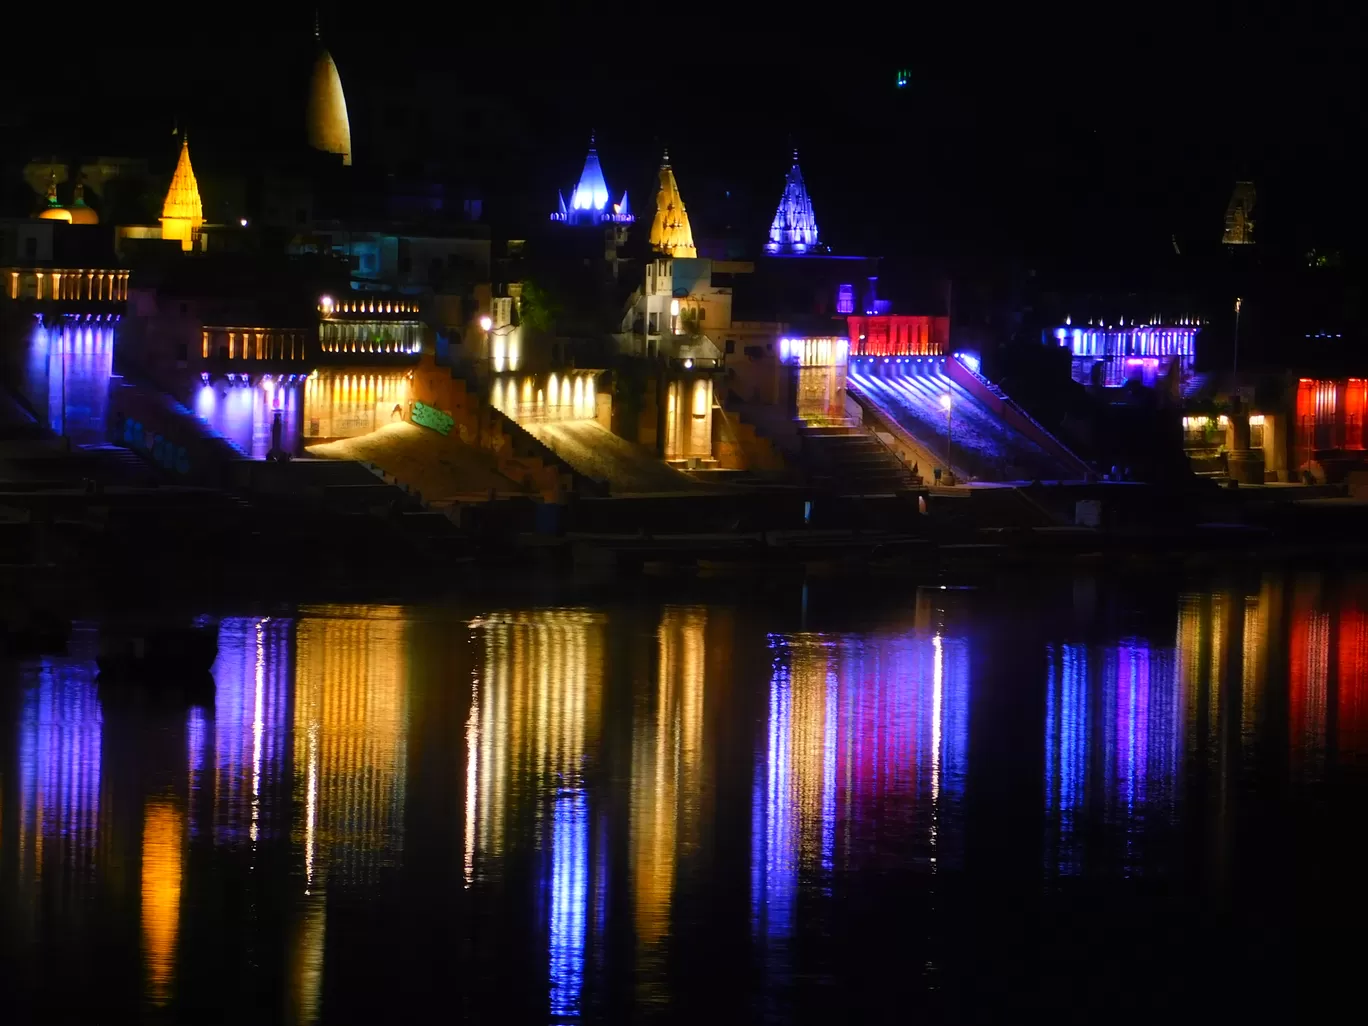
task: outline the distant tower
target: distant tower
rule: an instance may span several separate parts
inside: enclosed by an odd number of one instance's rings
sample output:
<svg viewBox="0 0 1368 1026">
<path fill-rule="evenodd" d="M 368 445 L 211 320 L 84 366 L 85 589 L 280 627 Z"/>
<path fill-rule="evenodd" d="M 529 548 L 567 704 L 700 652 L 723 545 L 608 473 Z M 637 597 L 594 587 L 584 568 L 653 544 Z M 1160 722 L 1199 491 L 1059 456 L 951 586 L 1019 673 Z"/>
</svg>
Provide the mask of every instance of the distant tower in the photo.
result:
<svg viewBox="0 0 1368 1026">
<path fill-rule="evenodd" d="M 99 224 L 98 214 L 86 204 L 84 197 L 84 184 L 81 180 L 75 184 L 72 203 L 69 209 L 72 224 Z"/>
<path fill-rule="evenodd" d="M 337 67 L 327 49 L 322 46 L 316 15 L 315 20 L 315 37 L 318 42 L 318 54 L 312 71 L 307 106 L 307 136 L 309 145 L 316 150 L 341 156 L 343 165 L 352 165 L 352 151 L 347 106 Z"/>
<path fill-rule="evenodd" d="M 1255 224 L 1251 217 L 1255 204 L 1256 196 L 1254 184 L 1250 182 L 1237 182 L 1226 211 L 1223 243 L 1229 245 L 1254 244 L 1253 233 Z"/>
<path fill-rule="evenodd" d="M 47 190 L 45 208 L 36 216 L 40 219 L 62 221 L 70 224 L 72 220 L 71 212 L 62 206 L 57 196 L 57 180 L 54 172 Z"/>
<path fill-rule="evenodd" d="M 795 148 L 791 168 L 787 175 L 785 188 L 769 232 L 769 240 L 764 248 L 768 254 L 801 255 L 819 250 L 820 244 L 818 230 L 812 205 L 807 193 L 798 161 L 798 154 Z"/>
<path fill-rule="evenodd" d="M 180 241 L 183 251 L 193 250 L 203 223 L 203 213 L 202 204 L 188 150 L 188 137 L 183 134 L 181 153 L 164 204 L 161 220 L 163 239 Z"/>
<path fill-rule="evenodd" d="M 659 173 L 659 189 L 656 202 L 656 210 L 649 241 L 651 246 L 660 253 L 676 258 L 695 258 L 697 253 L 692 237 L 690 222 L 666 150 Z"/>
<path fill-rule="evenodd" d="M 620 203 L 609 206 L 610 192 L 596 151 L 595 138 L 591 135 L 590 146 L 579 181 L 572 192 L 571 202 L 567 205 L 563 192 L 558 194 L 558 209 L 550 215 L 551 220 L 575 226 L 599 224 L 631 224 L 635 220 L 630 211 L 627 194 L 624 190 Z"/>
</svg>

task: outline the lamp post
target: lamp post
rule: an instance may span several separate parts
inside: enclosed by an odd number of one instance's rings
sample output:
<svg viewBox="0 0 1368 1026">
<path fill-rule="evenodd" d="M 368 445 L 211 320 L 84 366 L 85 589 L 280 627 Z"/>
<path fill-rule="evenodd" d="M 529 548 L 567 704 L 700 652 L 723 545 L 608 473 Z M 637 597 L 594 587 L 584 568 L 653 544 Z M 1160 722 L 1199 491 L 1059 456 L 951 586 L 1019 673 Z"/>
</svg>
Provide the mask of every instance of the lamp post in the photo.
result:
<svg viewBox="0 0 1368 1026">
<path fill-rule="evenodd" d="M 952 409 L 953 403 L 951 393 L 947 392 L 941 398 L 941 404 L 947 415 L 946 463 L 946 473 L 948 477 L 952 473 L 951 444 L 952 438 Z"/>
<path fill-rule="evenodd" d="M 1242 297 L 1236 297 L 1234 307 L 1235 318 L 1234 329 L 1234 349 L 1232 371 L 1234 375 L 1238 372 L 1238 352 L 1240 316 L 1242 304 Z"/>
<path fill-rule="evenodd" d="M 486 353 L 486 360 L 490 366 L 497 370 L 501 370 L 501 367 L 494 367 L 492 347 L 492 330 L 493 322 L 490 316 L 488 314 L 480 316 L 478 324 L 485 335 Z"/>
</svg>

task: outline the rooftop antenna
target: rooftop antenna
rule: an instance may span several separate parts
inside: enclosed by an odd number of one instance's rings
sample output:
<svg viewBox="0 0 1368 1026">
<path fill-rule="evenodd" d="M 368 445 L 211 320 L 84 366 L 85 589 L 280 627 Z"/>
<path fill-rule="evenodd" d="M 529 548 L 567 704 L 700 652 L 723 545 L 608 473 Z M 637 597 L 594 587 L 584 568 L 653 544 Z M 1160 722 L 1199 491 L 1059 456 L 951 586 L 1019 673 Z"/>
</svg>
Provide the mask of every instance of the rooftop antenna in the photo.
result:
<svg viewBox="0 0 1368 1026">
<path fill-rule="evenodd" d="M 314 31 L 315 39 L 321 42 L 321 37 L 318 8 L 315 6 L 314 17 Z"/>
</svg>

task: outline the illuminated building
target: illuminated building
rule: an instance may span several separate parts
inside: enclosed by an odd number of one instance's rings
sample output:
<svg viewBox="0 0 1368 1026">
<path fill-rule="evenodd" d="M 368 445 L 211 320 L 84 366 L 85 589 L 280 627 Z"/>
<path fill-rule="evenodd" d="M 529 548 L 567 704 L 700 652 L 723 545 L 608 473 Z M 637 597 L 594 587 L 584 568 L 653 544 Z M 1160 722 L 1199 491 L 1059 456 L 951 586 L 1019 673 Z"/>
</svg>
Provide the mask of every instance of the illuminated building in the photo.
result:
<svg viewBox="0 0 1368 1026">
<path fill-rule="evenodd" d="M 161 222 L 163 239 L 180 241 L 183 251 L 189 252 L 199 246 L 200 231 L 204 221 L 202 204 L 188 149 L 188 137 L 183 134 L 181 151 L 163 207 Z"/>
<path fill-rule="evenodd" d="M 0 282 L 4 287 L 3 298 L 14 301 L 79 301 L 83 303 L 112 304 L 126 301 L 129 282 L 129 271 L 117 269 L 98 269 L 79 267 L 12 267 L 0 267 Z"/>
<path fill-rule="evenodd" d="M 772 255 L 803 255 L 821 250 L 817 224 L 798 161 L 798 154 L 795 148 L 792 165 L 786 177 L 785 188 L 771 225 L 765 251 Z"/>
<path fill-rule="evenodd" d="M 405 625 L 394 608 L 372 606 L 302 610 L 296 631 L 293 749 L 294 798 L 298 808 L 293 839 L 303 853 L 306 890 L 321 887 L 325 879 L 340 886 L 373 885 L 382 867 L 394 864 L 402 853 L 407 755 L 406 687 L 408 670 Z"/>
<path fill-rule="evenodd" d="M 491 383 L 490 404 L 517 423 L 534 424 L 593 419 L 597 413 L 597 372 L 553 372 L 543 375 L 498 375 Z"/>
<path fill-rule="evenodd" d="M 845 421 L 845 401 L 849 340 L 842 337 L 786 338 L 779 339 L 779 360 L 795 370 L 794 397 L 794 415 L 805 422 Z"/>
<path fill-rule="evenodd" d="M 1235 186 L 1225 214 L 1225 223 L 1222 242 L 1227 245 L 1239 245 L 1254 244 L 1253 235 L 1255 224 L 1252 218 L 1256 197 L 1255 188 L 1253 182 L 1237 182 Z"/>
<path fill-rule="evenodd" d="M 1117 324 L 1103 323 L 1101 318 L 1076 325 L 1067 317 L 1066 323 L 1044 333 L 1044 343 L 1071 349 L 1072 357 L 1072 377 L 1079 383 L 1118 387 L 1135 380 L 1152 387 L 1175 367 L 1182 380 L 1190 374 L 1196 351 L 1196 340 L 1203 327 L 1199 318 L 1183 317 L 1169 324 L 1157 319 L 1146 322 L 1131 321 L 1128 325 L 1124 317 Z"/>
<path fill-rule="evenodd" d="M 326 295 L 319 301 L 319 352 L 331 356 L 379 357 L 415 357 L 422 352 L 423 327 L 418 303 L 411 299 L 381 294 L 362 295 L 346 294 L 335 298 Z"/>
<path fill-rule="evenodd" d="M 55 177 L 48 187 L 45 207 L 37 215 L 38 219 L 71 223 L 73 219 L 70 211 L 63 207 L 58 199 Z"/>
<path fill-rule="evenodd" d="M 666 150 L 659 173 L 660 188 L 657 195 L 656 210 L 649 241 L 651 246 L 658 252 L 674 258 L 695 258 L 697 254 L 687 213 Z"/>
<path fill-rule="evenodd" d="M 908 356 L 941 356 L 947 353 L 949 346 L 949 316 L 875 314 L 866 313 L 846 317 L 850 345 L 850 356 L 857 357 Z"/>
<path fill-rule="evenodd" d="M 705 331 L 706 310 L 710 307 L 721 312 L 730 321 L 729 296 L 718 297 L 718 290 L 699 284 L 698 272 L 712 266 L 707 260 L 656 256 L 645 265 L 642 285 L 629 298 L 616 340 L 622 352 L 660 362 L 666 371 L 660 382 L 657 414 L 644 438 L 633 425 L 619 426 L 624 436 L 653 448 L 669 462 L 713 459 L 713 377 L 723 366 L 723 352 Z M 689 268 L 693 284 L 676 289 L 675 268 Z"/>
<path fill-rule="evenodd" d="M 630 211 L 627 192 L 623 193 L 620 202 L 610 206 L 610 192 L 597 153 L 593 136 L 579 181 L 572 191 L 570 202 L 566 202 L 563 191 L 558 194 L 558 209 L 550 215 L 552 221 L 574 226 L 606 224 L 611 225 L 628 225 L 636 220 Z"/>
<path fill-rule="evenodd" d="M 665 428 L 663 443 L 663 458 L 669 462 L 707 461 L 713 458 L 712 423 L 714 396 L 711 370 L 701 369 L 694 371 L 692 360 L 679 377 L 666 383 Z"/>
<path fill-rule="evenodd" d="M 306 127 L 308 143 L 315 150 L 340 156 L 345 167 L 352 164 L 351 138 L 346 101 L 337 67 L 329 51 L 322 46 L 317 24 L 314 35 L 319 44 L 319 51 L 311 74 L 306 115 Z"/>
<path fill-rule="evenodd" d="M 27 358 L 23 365 L 22 389 L 36 411 L 46 416 L 48 427 L 80 444 L 97 444 L 107 439 L 108 386 L 112 370 L 115 330 L 113 320 L 85 320 L 77 315 L 53 320 L 50 328 L 35 319 L 29 333 Z"/>
<path fill-rule="evenodd" d="M 327 369 L 313 372 L 305 382 L 303 412 L 303 443 L 309 445 L 366 434 L 390 423 L 404 420 L 412 397 L 412 372 L 398 370 L 344 371 Z"/>
</svg>

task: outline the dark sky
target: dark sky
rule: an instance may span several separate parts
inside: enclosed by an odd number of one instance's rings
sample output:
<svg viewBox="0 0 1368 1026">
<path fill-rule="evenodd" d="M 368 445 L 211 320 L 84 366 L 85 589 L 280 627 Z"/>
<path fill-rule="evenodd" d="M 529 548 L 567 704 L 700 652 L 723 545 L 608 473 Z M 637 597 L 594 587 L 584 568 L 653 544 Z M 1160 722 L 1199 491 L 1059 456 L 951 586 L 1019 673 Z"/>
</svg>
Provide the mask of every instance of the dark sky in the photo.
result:
<svg viewBox="0 0 1368 1026">
<path fill-rule="evenodd" d="M 1243 5 L 1214 12 L 1175 7 L 1098 5 L 1073 11 L 958 7 L 952 18 L 882 13 L 884 5 L 787 13 L 781 26 L 746 8 L 675 6 L 669 29 L 648 21 L 640 5 L 617 14 L 603 7 L 586 23 L 576 9 L 517 8 L 515 19 L 469 10 L 322 5 L 322 27 L 347 89 L 357 153 L 439 154 L 455 160 L 509 214 L 518 203 L 539 212 L 576 178 L 590 129 L 596 130 L 610 186 L 629 189 L 639 213 L 650 206 L 658 151 L 668 145 L 699 235 L 732 216 L 761 232 L 779 195 L 790 146 L 798 145 L 823 234 L 841 250 L 970 250 L 979 245 L 1080 250 L 1130 236 L 1152 245 L 1217 233 L 1234 178 L 1250 176 L 1259 184 L 1263 237 L 1331 239 L 1350 233 L 1342 197 L 1360 176 L 1348 153 L 1362 141 L 1361 15 L 1348 3 Z M 304 81 L 312 49 L 313 5 L 248 3 L 125 10 L 113 21 L 107 5 L 10 32 L 4 55 L 5 96 L 20 98 L 0 119 L 20 146 L 131 152 L 165 150 L 178 117 L 206 160 L 227 159 L 301 132 Z M 894 89 L 894 69 L 912 69 L 909 88 Z"/>
</svg>

